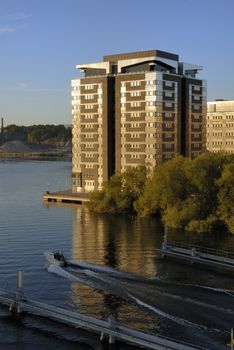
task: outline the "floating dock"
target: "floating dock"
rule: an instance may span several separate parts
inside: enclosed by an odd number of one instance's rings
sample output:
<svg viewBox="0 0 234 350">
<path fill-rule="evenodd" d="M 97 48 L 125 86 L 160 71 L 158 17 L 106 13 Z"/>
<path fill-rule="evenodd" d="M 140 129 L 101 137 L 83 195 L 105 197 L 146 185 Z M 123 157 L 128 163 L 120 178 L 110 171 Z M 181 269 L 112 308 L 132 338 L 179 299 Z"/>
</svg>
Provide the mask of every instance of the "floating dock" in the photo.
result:
<svg viewBox="0 0 234 350">
<path fill-rule="evenodd" d="M 174 241 L 170 242 L 164 242 L 161 249 L 156 249 L 159 254 L 161 258 L 169 257 L 175 259 L 189 262 L 193 264 L 205 265 L 207 266 L 216 268 L 228 271 L 234 273 L 234 252 L 232 251 L 217 250 L 215 249 L 196 246 L 190 244 L 186 244 L 182 242 L 177 242 Z"/>
<path fill-rule="evenodd" d="M 32 315 L 35 315 L 49 319 L 74 327 L 84 329 L 90 332 L 98 333 L 101 341 L 108 337 L 109 341 L 109 344 L 113 344 L 117 340 L 137 346 L 158 350 L 205 350 L 205 348 L 195 347 L 192 345 L 180 342 L 175 340 L 145 332 L 136 330 L 121 326 L 111 314 L 107 321 L 97 319 L 83 314 L 59 307 L 46 304 L 41 302 L 26 298 L 23 292 L 22 285 L 23 287 L 23 276 L 22 271 L 18 271 L 18 289 L 16 293 L 0 290 L 0 304 L 8 306 L 11 313 L 23 317 L 24 313 L 28 313 Z"/>
<path fill-rule="evenodd" d="M 74 193 L 70 190 L 66 190 L 66 191 L 55 192 L 51 193 L 48 191 L 44 193 L 43 198 L 44 202 L 66 203 L 72 203 L 79 204 L 89 202 L 89 193 Z"/>
</svg>

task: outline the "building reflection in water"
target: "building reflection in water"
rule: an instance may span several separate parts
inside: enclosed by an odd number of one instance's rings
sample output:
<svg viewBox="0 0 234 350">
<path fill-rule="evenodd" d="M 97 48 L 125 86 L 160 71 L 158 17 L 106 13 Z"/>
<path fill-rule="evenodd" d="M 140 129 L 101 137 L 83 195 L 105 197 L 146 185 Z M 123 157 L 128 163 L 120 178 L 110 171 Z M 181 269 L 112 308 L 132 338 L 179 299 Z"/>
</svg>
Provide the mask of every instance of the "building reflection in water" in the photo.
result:
<svg viewBox="0 0 234 350">
<path fill-rule="evenodd" d="M 75 260 L 82 260 L 94 263 L 107 265 L 125 271 L 151 277 L 157 275 L 155 259 L 156 254 L 155 249 L 161 246 L 163 237 L 162 228 L 159 224 L 157 226 L 154 219 L 143 220 L 133 216 L 97 215 L 89 212 L 89 210 L 83 206 L 73 207 L 73 221 L 72 258 Z"/>
<path fill-rule="evenodd" d="M 120 270 L 150 277 L 157 276 L 156 255 L 155 248 L 161 246 L 163 236 L 161 227 L 156 225 L 154 220 L 149 219 L 145 220 L 140 219 L 134 216 L 97 215 L 89 212 L 89 210 L 83 206 L 78 206 L 73 208 L 72 258 L 75 260 L 82 260 L 92 263 L 110 266 Z M 72 297 L 73 301 L 80 310 L 98 317 L 106 317 L 111 313 L 119 319 L 126 317 L 126 310 L 133 307 L 135 316 L 135 328 L 138 317 L 141 324 L 142 317 L 147 318 L 145 314 L 135 306 L 131 305 L 121 298 L 74 282 L 72 289 Z M 154 232 L 156 227 L 158 232 Z"/>
</svg>

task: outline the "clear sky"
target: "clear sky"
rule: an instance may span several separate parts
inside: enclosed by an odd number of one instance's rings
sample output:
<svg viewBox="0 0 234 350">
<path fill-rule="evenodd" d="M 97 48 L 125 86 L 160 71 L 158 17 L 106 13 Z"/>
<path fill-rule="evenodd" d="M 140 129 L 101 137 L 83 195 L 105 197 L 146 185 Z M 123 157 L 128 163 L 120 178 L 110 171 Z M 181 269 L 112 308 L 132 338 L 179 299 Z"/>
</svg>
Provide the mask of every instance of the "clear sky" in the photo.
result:
<svg viewBox="0 0 234 350">
<path fill-rule="evenodd" d="M 71 124 L 71 116 L 70 80 L 80 75 L 74 66 L 79 63 L 101 61 L 103 55 L 108 54 L 145 50 L 157 49 L 179 54 L 181 61 L 203 66 L 204 70 L 198 76 L 207 80 L 208 84 L 208 101 L 217 98 L 234 99 L 234 0 L 98 0 L 0 0 L 0 117 L 4 117 L 5 124 L 31 125 L 35 124 L 58 123 Z"/>
</svg>

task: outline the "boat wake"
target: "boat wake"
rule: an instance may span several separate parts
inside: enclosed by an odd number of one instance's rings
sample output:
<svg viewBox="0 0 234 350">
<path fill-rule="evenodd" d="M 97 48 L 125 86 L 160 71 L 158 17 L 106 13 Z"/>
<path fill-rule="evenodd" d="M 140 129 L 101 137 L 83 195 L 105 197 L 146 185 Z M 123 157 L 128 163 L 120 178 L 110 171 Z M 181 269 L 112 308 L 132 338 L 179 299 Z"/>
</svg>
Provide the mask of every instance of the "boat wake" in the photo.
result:
<svg viewBox="0 0 234 350">
<path fill-rule="evenodd" d="M 199 336 L 204 337 L 208 335 L 214 336 L 220 339 L 226 336 L 227 331 L 232 323 L 234 318 L 234 307 L 232 300 L 234 295 L 232 290 L 223 289 L 172 282 L 164 281 L 157 279 L 152 279 L 132 274 L 128 272 L 117 270 L 111 267 L 91 263 L 84 261 L 65 260 L 61 252 L 53 252 L 46 255 L 50 263 L 48 271 L 73 282 L 88 286 L 98 291 L 102 291 L 106 294 L 119 297 L 120 298 L 141 309 L 145 317 L 149 317 L 160 324 L 164 324 L 163 320 L 167 320 L 166 327 L 171 327 L 170 322 L 177 324 L 177 329 L 183 329 L 185 326 L 189 334 L 194 334 L 194 328 Z"/>
<path fill-rule="evenodd" d="M 118 278 L 136 281 L 145 281 L 146 279 L 145 277 L 139 276 L 123 271 L 117 270 L 113 268 L 107 266 L 96 264 L 89 263 L 84 261 L 74 262 L 76 261 L 69 260 L 68 263 L 69 266 L 80 270 L 80 272 L 83 268 L 85 271 L 91 271 L 99 273 L 103 273 L 103 274 L 117 278 Z"/>
<path fill-rule="evenodd" d="M 121 272 L 116 271 L 107 267 L 102 267 L 98 265 L 91 264 L 92 270 L 88 269 L 89 265 L 88 263 L 84 263 L 81 268 L 81 264 L 72 264 L 66 268 L 59 266 L 53 264 L 49 266 L 48 271 L 62 277 L 81 284 L 116 295 L 128 301 L 132 302 L 142 308 L 156 315 L 164 318 L 183 326 L 194 327 L 206 331 L 211 328 L 191 321 L 171 314 L 158 307 L 149 303 L 134 292 L 137 287 L 131 286 L 131 282 L 124 280 L 122 283 L 119 278 L 122 275 L 125 279 L 126 274 Z M 181 303 L 184 299 L 184 298 L 169 293 L 157 292 L 156 293 L 160 300 L 160 295 L 163 297 L 169 297 L 175 299 L 181 299 Z M 213 328 L 214 332 L 219 330 Z M 190 300 L 192 303 L 197 301 Z M 145 291 L 147 295 L 147 288 Z M 130 273 L 126 276 L 129 277 Z M 100 272 L 95 272 L 94 270 L 98 271 Z"/>
</svg>

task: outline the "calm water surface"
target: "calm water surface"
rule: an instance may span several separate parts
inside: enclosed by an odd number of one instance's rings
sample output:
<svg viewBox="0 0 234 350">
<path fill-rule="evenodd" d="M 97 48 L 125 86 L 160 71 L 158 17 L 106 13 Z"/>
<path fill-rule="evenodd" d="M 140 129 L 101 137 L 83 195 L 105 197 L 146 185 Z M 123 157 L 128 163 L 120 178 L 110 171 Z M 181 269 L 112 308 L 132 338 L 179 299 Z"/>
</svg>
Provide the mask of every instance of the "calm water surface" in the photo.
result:
<svg viewBox="0 0 234 350">
<path fill-rule="evenodd" d="M 102 216 L 90 214 L 84 206 L 48 205 L 43 204 L 42 195 L 47 190 L 52 191 L 63 190 L 70 187 L 71 164 L 66 162 L 14 161 L 0 161 L 0 287 L 15 290 L 16 284 L 16 271 L 20 269 L 24 270 L 24 293 L 29 297 L 82 312 L 100 318 L 107 318 L 111 312 L 121 322 L 127 325 L 206 346 L 215 349 L 224 349 L 228 338 L 228 332 L 234 324 L 234 279 L 227 275 L 222 275 L 205 269 L 168 262 L 158 261 L 155 249 L 161 246 L 163 239 L 163 228 L 155 218 L 141 219 L 131 216 Z M 55 349 L 100 348 L 95 336 L 47 321 L 27 316 L 20 321 L 13 321 L 4 308 L 0 308 L 0 349 L 36 349 L 43 346 L 44 350 Z M 102 274 L 94 279 L 89 275 L 84 275 L 82 284 L 49 272 L 45 267 L 43 251 L 61 249 L 66 257 L 114 267 L 122 271 L 127 271 L 134 275 L 148 277 L 147 282 L 141 278 L 128 281 L 124 278 Z M 169 238 L 225 249 L 234 249 L 234 237 L 218 235 L 214 236 L 190 235 L 177 232 L 169 232 Z M 121 349 L 130 347 L 121 345 Z M 204 289 L 197 286 L 209 287 Z"/>
</svg>

